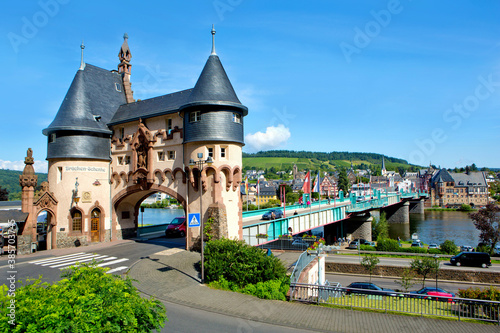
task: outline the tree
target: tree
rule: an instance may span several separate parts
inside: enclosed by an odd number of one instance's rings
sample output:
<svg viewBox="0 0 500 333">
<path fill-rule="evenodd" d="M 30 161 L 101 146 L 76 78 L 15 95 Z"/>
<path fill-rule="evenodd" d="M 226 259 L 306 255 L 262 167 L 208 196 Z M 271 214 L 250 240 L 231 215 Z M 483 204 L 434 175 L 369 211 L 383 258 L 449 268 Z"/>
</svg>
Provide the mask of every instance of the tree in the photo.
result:
<svg viewBox="0 0 500 333">
<path fill-rule="evenodd" d="M 388 225 L 385 212 L 381 212 L 379 219 L 374 219 L 372 223 L 372 229 L 373 239 L 377 240 L 380 239 L 385 239 L 389 237 L 388 230 Z"/>
<path fill-rule="evenodd" d="M 411 269 L 415 271 L 417 274 L 422 276 L 423 278 L 422 283 L 422 287 L 425 287 L 425 280 L 428 275 L 432 273 L 437 273 L 438 268 L 439 270 L 439 266 L 437 262 L 434 258 L 430 257 L 423 257 L 421 258 L 416 258 L 411 261 L 410 265 Z"/>
<path fill-rule="evenodd" d="M 454 241 L 450 240 L 445 240 L 440 246 L 440 248 L 442 252 L 447 254 L 454 255 L 458 253 L 457 245 L 456 245 Z"/>
<path fill-rule="evenodd" d="M 347 177 L 347 172 L 345 168 L 342 168 L 339 173 L 338 184 L 338 189 L 344 191 L 344 193 L 347 193 L 349 190 L 350 186 L 349 181 Z"/>
<path fill-rule="evenodd" d="M 404 177 L 406 173 L 406 169 L 404 167 L 400 166 L 396 169 L 398 169 L 398 173 L 399 173 L 401 177 Z"/>
<path fill-rule="evenodd" d="M 394 282 L 400 285 L 406 294 L 408 291 L 415 283 L 414 279 L 415 277 L 414 273 L 411 268 L 407 267 L 403 272 L 403 273 L 400 280 L 394 280 Z"/>
<path fill-rule="evenodd" d="M 481 209 L 475 213 L 470 213 L 469 216 L 472 219 L 475 226 L 480 232 L 480 238 L 483 243 L 490 246 L 490 255 L 493 254 L 494 247 L 500 240 L 500 208 L 496 205 L 492 204 L 488 204 L 485 209 Z"/>
<path fill-rule="evenodd" d="M 62 274 L 63 279 L 53 284 L 42 283 L 41 278 L 28 280 L 25 285 L 18 287 L 15 294 L 16 327 L 12 327 L 7 315 L 11 311 L 5 306 L 0 307 L 0 331 L 5 332 L 13 330 L 17 332 L 148 332 L 162 328 L 167 319 L 165 306 L 158 300 L 151 298 L 142 298 L 132 279 L 105 273 L 108 269 L 96 267 L 94 263 L 70 268 Z M 7 295 L 8 290 L 0 287 L 0 304 L 5 304 L 14 298 Z"/>
<path fill-rule="evenodd" d="M 8 201 L 8 198 L 9 194 L 7 190 L 8 189 L 5 189 L 0 186 L 0 201 Z"/>
<path fill-rule="evenodd" d="M 380 261 L 375 255 L 371 254 L 366 254 L 363 258 L 361 262 L 361 265 L 369 272 L 370 276 L 370 283 L 371 281 L 371 277 L 374 270 L 376 266 Z"/>
</svg>

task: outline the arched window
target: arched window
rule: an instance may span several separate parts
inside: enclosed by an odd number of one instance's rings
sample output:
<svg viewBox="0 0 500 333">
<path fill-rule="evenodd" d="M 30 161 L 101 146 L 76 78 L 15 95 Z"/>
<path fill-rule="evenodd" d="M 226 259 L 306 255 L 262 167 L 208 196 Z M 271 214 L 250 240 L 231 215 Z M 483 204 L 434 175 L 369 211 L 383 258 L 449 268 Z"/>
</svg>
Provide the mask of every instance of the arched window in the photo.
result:
<svg viewBox="0 0 500 333">
<path fill-rule="evenodd" d="M 75 209 L 72 213 L 72 231 L 76 231 L 81 232 L 82 230 L 82 215 L 80 211 L 76 210 Z"/>
</svg>

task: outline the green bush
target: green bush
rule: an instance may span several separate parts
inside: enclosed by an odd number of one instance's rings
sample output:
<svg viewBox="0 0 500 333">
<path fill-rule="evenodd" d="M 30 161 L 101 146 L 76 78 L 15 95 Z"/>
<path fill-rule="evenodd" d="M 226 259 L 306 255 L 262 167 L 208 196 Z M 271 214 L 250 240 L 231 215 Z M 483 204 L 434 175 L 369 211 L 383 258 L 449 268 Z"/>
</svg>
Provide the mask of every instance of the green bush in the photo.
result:
<svg viewBox="0 0 500 333">
<path fill-rule="evenodd" d="M 276 279 L 280 280 L 284 278 L 286 274 L 286 269 L 281 261 L 277 258 L 273 256 L 267 256 L 263 250 L 249 245 L 241 241 L 225 239 L 221 239 L 208 242 L 205 248 L 205 277 L 207 282 L 220 280 L 221 277 L 241 288 L 249 284 L 255 284 Z"/>
<path fill-rule="evenodd" d="M 487 245 L 483 243 L 481 243 L 477 246 L 476 251 L 479 252 L 492 253 L 491 250 L 491 246 Z"/>
<path fill-rule="evenodd" d="M 490 286 L 483 289 L 476 287 L 471 287 L 467 289 L 459 289 L 458 293 L 457 293 L 459 297 L 464 298 L 474 299 L 487 300 L 496 301 L 500 301 L 500 289 L 493 286 Z"/>
<path fill-rule="evenodd" d="M 442 254 L 443 252 L 439 249 L 428 249 L 427 253 L 428 252 L 430 254 Z"/>
<path fill-rule="evenodd" d="M 472 207 L 470 205 L 466 204 L 461 204 L 460 208 L 457 210 L 461 211 L 470 212 L 468 211 L 473 211 Z"/>
<path fill-rule="evenodd" d="M 376 248 L 372 246 L 366 245 L 360 245 L 360 250 L 363 251 L 376 251 Z"/>
<path fill-rule="evenodd" d="M 376 248 L 377 251 L 392 252 L 399 252 L 400 250 L 399 244 L 396 240 L 388 238 L 384 238 L 382 239 L 377 239 L 377 243 Z"/>
<path fill-rule="evenodd" d="M 40 278 L 27 280 L 25 284 L 17 288 L 15 295 L 16 310 L 15 315 L 15 328 L 9 322 L 7 305 L 11 300 L 7 293 L 7 288 L 3 285 L 0 291 L 0 331 L 5 332 L 150 332 L 154 329 L 161 329 L 167 319 L 164 305 L 159 300 L 142 298 L 129 277 L 124 279 L 116 275 L 106 274 L 107 269 L 90 264 L 70 268 L 63 273 L 63 279 L 53 284 L 42 283 Z"/>
<path fill-rule="evenodd" d="M 456 244 L 451 240 L 445 240 L 440 246 L 440 251 L 441 249 L 442 253 L 453 255 L 457 254 L 458 253 L 458 249 Z"/>
</svg>

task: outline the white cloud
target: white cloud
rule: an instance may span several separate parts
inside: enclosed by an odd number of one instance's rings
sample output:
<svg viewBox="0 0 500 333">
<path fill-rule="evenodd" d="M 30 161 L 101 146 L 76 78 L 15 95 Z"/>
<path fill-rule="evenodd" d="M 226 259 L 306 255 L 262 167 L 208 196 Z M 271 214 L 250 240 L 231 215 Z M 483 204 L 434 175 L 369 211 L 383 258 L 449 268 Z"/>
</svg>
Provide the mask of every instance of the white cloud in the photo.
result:
<svg viewBox="0 0 500 333">
<path fill-rule="evenodd" d="M 24 165 L 24 160 L 18 161 L 10 161 L 0 160 L 0 169 L 14 170 L 23 171 L 24 169 L 25 163 Z M 48 171 L 48 165 L 46 161 L 42 161 L 36 160 L 34 165 L 35 171 L 35 172 L 40 173 L 47 173 Z"/>
<path fill-rule="evenodd" d="M 252 134 L 247 134 L 245 138 L 245 142 L 249 145 L 252 150 L 258 151 L 274 149 L 285 144 L 291 135 L 289 128 L 285 127 L 282 123 L 277 126 L 273 126 L 267 127 L 265 133 L 259 132 Z"/>
</svg>

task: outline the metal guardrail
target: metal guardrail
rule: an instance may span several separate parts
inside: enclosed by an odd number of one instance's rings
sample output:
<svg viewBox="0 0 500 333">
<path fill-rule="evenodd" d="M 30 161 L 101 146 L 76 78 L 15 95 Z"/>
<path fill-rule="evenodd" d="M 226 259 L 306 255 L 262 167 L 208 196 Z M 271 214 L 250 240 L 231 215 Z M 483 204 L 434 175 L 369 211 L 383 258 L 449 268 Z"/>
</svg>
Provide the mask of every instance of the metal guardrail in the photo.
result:
<svg viewBox="0 0 500 333">
<path fill-rule="evenodd" d="M 423 316 L 432 316 L 454 318 L 458 320 L 467 319 L 482 321 L 493 322 L 500 326 L 500 302 L 460 298 L 456 297 L 416 295 L 407 293 L 382 292 L 366 295 L 367 290 L 334 286 L 320 286 L 311 284 L 295 283 L 290 283 L 290 300 L 311 303 L 330 305 L 346 308 L 354 309 L 358 308 L 363 309 L 369 309 L 382 311 L 386 313 L 405 313 Z"/>
<path fill-rule="evenodd" d="M 311 255 L 310 256 L 307 252 L 303 252 L 299 257 L 299 258 L 296 262 L 290 278 L 291 283 L 297 283 L 301 273 L 305 267 L 313 261 L 316 257 L 317 256 Z"/>
</svg>

